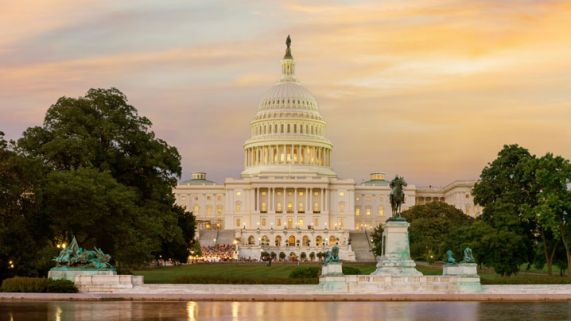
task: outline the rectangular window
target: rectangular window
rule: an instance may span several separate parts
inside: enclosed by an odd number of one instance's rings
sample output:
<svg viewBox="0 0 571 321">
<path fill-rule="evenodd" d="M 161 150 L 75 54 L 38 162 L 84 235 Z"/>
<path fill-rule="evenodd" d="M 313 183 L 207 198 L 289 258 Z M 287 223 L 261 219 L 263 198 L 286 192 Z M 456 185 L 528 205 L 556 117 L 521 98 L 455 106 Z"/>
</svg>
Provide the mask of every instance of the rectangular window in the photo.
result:
<svg viewBox="0 0 571 321">
<path fill-rule="evenodd" d="M 236 218 L 235 222 L 236 226 L 236 227 L 240 228 L 241 226 L 241 222 L 240 218 Z"/>
<path fill-rule="evenodd" d="M 371 209 L 372 208 L 368 207 L 366 209 L 366 215 L 369 216 L 371 215 Z"/>
<path fill-rule="evenodd" d="M 380 216 L 384 216 L 384 209 L 381 205 L 378 210 L 378 215 Z"/>
<path fill-rule="evenodd" d="M 281 222 L 281 218 L 277 218 L 276 223 L 277 221 L 277 225 L 278 227 L 282 225 Z"/>
<path fill-rule="evenodd" d="M 261 225 L 265 227 L 266 225 L 266 218 L 262 218 L 261 221 Z"/>
<path fill-rule="evenodd" d="M 355 209 L 355 214 L 356 216 L 360 216 L 360 209 L 361 208 L 357 207 Z"/>
</svg>

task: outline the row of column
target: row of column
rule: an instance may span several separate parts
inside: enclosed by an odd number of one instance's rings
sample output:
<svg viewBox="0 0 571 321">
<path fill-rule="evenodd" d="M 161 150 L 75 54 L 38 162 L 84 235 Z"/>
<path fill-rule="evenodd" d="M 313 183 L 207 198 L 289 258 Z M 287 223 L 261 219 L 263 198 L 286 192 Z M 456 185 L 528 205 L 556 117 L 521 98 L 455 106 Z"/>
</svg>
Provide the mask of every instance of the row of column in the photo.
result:
<svg viewBox="0 0 571 321">
<path fill-rule="evenodd" d="M 281 213 L 290 213 L 296 214 L 299 213 L 299 203 L 304 204 L 304 213 L 323 212 L 328 212 L 328 205 L 327 198 L 329 194 L 325 188 L 292 188 L 282 187 L 280 188 L 271 187 L 267 188 L 255 188 L 255 212 L 259 213 L 263 211 L 274 213 L 278 212 L 278 208 L 276 200 L 276 196 L 281 198 Z M 292 211 L 288 212 L 288 191 L 293 191 L 293 198 Z M 315 199 L 313 194 L 316 190 L 319 191 L 319 202 L 317 210 L 314 207 L 314 203 Z M 303 191 L 303 199 L 299 199 L 299 191 Z M 278 190 L 281 190 L 282 195 L 278 196 L 277 194 Z M 266 192 L 265 198 L 261 195 L 264 191 Z M 265 200 L 266 206 L 262 206 Z"/>
<path fill-rule="evenodd" d="M 288 144 L 286 145 L 276 145 L 252 147 L 245 150 L 245 166 L 248 167 L 260 165 L 291 164 L 306 165 L 331 166 L 330 160 L 331 156 L 331 151 L 329 148 L 323 147 Z"/>
</svg>

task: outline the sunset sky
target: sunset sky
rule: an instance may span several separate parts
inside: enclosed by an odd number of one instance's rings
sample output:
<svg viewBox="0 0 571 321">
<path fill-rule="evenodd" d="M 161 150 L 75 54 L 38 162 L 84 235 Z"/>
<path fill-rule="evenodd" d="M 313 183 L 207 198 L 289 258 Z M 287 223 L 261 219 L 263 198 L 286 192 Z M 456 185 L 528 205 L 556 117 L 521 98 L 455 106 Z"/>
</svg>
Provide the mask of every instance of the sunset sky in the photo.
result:
<svg viewBox="0 0 571 321">
<path fill-rule="evenodd" d="M 61 96 L 79 97 L 92 87 L 118 87 L 141 114 L 152 120 L 156 134 L 178 148 L 183 160 L 183 179 L 193 171 L 206 171 L 209 178 L 221 183 L 225 177 L 238 177 L 243 167 L 242 145 L 249 136 L 249 122 L 255 115 L 260 96 L 280 78 L 280 61 L 284 52 L 286 35 L 291 34 L 297 77 L 316 97 L 328 126 L 327 136 L 334 142 L 333 165 L 340 177 L 361 181 L 374 171 L 404 175 L 410 183 L 418 185 L 444 185 L 454 180 L 477 178 L 483 166 L 493 159 L 504 144 L 517 143 L 540 155 L 549 151 L 571 159 L 571 1 L 523 0 L 485 0 L 279 1 L 207 1 L 0 0 L 0 129 L 10 139 L 17 139 L 28 126 L 41 125 L 46 109 Z"/>
</svg>

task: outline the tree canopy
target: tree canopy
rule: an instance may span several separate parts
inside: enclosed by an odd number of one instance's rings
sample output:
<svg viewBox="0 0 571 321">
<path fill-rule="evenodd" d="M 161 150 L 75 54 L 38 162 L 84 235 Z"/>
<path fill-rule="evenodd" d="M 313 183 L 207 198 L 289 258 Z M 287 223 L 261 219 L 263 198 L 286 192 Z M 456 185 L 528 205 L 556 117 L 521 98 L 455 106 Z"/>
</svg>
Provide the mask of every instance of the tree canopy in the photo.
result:
<svg viewBox="0 0 571 321">
<path fill-rule="evenodd" d="M 83 247 L 97 246 L 110 253 L 121 267 L 126 267 L 144 263 L 161 254 L 164 258 L 174 256 L 172 248 L 188 247 L 188 241 L 194 237 L 194 217 L 182 208 L 176 206 L 172 189 L 181 173 L 180 156 L 176 148 L 157 138 L 151 129 L 152 123 L 145 117 L 139 116 L 136 109 L 128 104 L 126 96 L 115 88 L 107 89 L 90 89 L 85 96 L 76 98 L 62 97 L 48 109 L 42 126 L 28 128 L 16 143 L 10 144 L 0 137 L 0 199 L 11 206 L 0 210 L 1 219 L 8 223 L 2 226 L 17 227 L 16 218 L 28 215 L 34 219 L 21 219 L 36 242 L 40 243 L 65 241 L 75 234 Z M 0 237 L 8 233 L 0 227 Z M 43 240 L 35 235 L 42 235 L 48 238 Z M 183 255 L 178 251 L 177 258 L 182 259 Z"/>
</svg>

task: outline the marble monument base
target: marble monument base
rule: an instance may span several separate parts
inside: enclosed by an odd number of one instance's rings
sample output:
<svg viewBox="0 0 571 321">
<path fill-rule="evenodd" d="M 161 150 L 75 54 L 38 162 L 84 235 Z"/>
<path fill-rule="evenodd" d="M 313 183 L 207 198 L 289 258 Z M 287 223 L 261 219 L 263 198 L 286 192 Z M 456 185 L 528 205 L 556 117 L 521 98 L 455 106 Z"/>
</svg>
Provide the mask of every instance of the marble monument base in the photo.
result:
<svg viewBox="0 0 571 321">
<path fill-rule="evenodd" d="M 117 275 L 117 272 L 114 270 L 107 270 L 85 269 L 75 269 L 71 268 L 63 269 L 58 269 L 57 267 L 51 269 L 48 273 L 48 278 L 55 279 L 63 279 L 75 282 L 76 276 L 82 276 L 103 275 L 110 276 Z"/>
<path fill-rule="evenodd" d="M 477 275 L 477 264 L 475 263 L 461 263 L 459 264 L 445 264 L 443 268 L 443 275 L 457 275 L 462 276 L 466 275 L 468 276 Z"/>
<path fill-rule="evenodd" d="M 419 276 L 423 274 L 416 269 L 416 263 L 410 258 L 410 254 L 408 228 L 410 224 L 401 218 L 387 220 L 383 233 L 383 255 L 378 257 L 377 270 L 370 275 L 380 275 L 384 276 L 388 275 L 409 276 Z"/>
<path fill-rule="evenodd" d="M 330 264 L 323 265 L 322 268 L 321 276 L 336 276 L 343 275 L 342 268 L 342 264 L 340 263 L 328 263 Z"/>
</svg>

